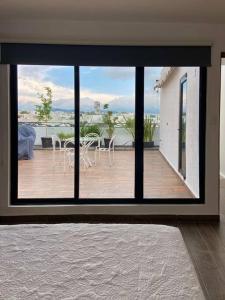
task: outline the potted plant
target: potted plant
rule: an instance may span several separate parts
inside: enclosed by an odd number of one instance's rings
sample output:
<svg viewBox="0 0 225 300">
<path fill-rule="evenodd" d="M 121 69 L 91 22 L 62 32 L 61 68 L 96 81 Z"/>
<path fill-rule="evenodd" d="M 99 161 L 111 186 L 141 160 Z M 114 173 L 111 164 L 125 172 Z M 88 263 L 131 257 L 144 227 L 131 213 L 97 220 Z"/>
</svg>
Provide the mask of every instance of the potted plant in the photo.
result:
<svg viewBox="0 0 225 300">
<path fill-rule="evenodd" d="M 80 136 L 83 137 L 90 133 L 95 133 L 99 135 L 100 137 L 102 133 L 100 128 L 99 125 L 95 124 L 87 125 L 86 123 L 84 126 L 83 124 L 80 128 Z"/>
<path fill-rule="evenodd" d="M 107 136 L 104 140 L 105 147 L 107 148 L 109 147 L 109 143 L 112 137 L 115 130 L 115 125 L 117 125 L 117 123 L 118 117 L 113 117 L 113 115 L 112 111 L 108 110 L 109 106 L 109 104 L 106 104 L 103 106 L 104 110 L 107 110 L 105 114 L 103 116 L 102 120 L 105 126 L 106 126 L 106 130 Z"/>
<path fill-rule="evenodd" d="M 93 133 L 97 134 L 100 138 L 102 134 L 102 131 L 99 126 L 98 124 L 91 124 L 89 125 L 85 124 L 80 127 L 80 137 L 84 137 L 88 134 Z M 98 141 L 94 142 L 91 146 L 95 147 L 98 146 Z"/>
<path fill-rule="evenodd" d="M 127 117 L 123 115 L 124 122 L 122 122 L 122 125 L 125 130 L 129 133 L 130 136 L 131 134 L 132 140 L 132 144 L 134 148 L 135 140 L 135 118 L 133 117 Z"/>
<path fill-rule="evenodd" d="M 68 138 L 72 138 L 74 137 L 74 133 L 70 133 L 60 132 L 56 135 L 60 138 L 61 142 L 61 147 L 64 147 L 65 140 L 70 139 Z M 74 145 L 74 143 L 69 143 L 68 142 L 67 147 L 73 147 Z M 57 146 L 59 146 L 57 142 L 56 145 Z"/>
<path fill-rule="evenodd" d="M 52 141 L 51 137 L 48 137 L 48 128 L 47 124 L 50 120 L 51 119 L 52 105 L 52 91 L 50 87 L 45 87 L 44 89 L 46 93 L 46 95 L 42 94 L 38 94 L 38 96 L 41 102 L 41 104 L 35 106 L 35 113 L 37 118 L 39 122 L 44 122 L 45 124 L 45 137 L 41 137 L 42 142 L 42 146 L 43 148 L 47 148 L 52 147 Z"/>
<path fill-rule="evenodd" d="M 153 121 L 152 117 L 146 115 L 144 119 L 144 146 L 145 148 L 149 148 L 154 147 L 154 143 L 153 139 L 155 130 L 156 129 L 156 125 Z"/>
</svg>

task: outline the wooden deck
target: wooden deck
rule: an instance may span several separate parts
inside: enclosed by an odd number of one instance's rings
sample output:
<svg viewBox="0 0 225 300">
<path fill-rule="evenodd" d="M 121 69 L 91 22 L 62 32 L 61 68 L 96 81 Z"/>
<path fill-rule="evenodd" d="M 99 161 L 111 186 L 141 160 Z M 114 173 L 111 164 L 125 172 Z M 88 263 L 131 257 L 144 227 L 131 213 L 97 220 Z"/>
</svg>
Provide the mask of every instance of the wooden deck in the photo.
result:
<svg viewBox="0 0 225 300">
<path fill-rule="evenodd" d="M 19 198 L 72 198 L 74 195 L 74 172 L 73 168 L 66 167 L 64 172 L 63 157 L 63 152 L 57 151 L 53 160 L 53 151 L 49 150 L 34 150 L 34 160 L 25 161 L 19 161 L 19 167 L 18 194 Z M 80 198 L 130 198 L 134 197 L 134 151 L 128 150 L 126 151 L 115 151 L 115 157 L 113 165 L 109 166 L 107 153 L 102 153 L 100 160 L 97 160 L 97 165 L 86 169 L 81 166 L 80 181 Z M 168 164 L 159 151 L 145 151 L 144 160 L 144 194 L 146 198 L 192 198 L 192 195 L 184 183 Z M 90 157 L 94 154 L 90 152 Z"/>
</svg>

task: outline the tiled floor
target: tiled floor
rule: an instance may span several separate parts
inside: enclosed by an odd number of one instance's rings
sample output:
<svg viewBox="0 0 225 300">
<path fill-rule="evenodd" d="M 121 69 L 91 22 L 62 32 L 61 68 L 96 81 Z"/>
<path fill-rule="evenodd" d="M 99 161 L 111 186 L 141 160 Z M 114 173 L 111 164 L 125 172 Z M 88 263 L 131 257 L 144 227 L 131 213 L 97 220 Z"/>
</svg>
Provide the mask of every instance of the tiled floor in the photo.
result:
<svg viewBox="0 0 225 300">
<path fill-rule="evenodd" d="M 74 194 L 74 168 L 70 168 L 67 163 L 64 170 L 64 153 L 57 150 L 54 157 L 52 150 L 36 150 L 34 154 L 34 160 L 28 160 L 19 161 L 18 187 L 19 193 L 19 198 L 73 198 Z M 100 159 L 97 159 L 97 164 L 85 169 L 81 165 L 80 180 L 80 198 L 134 198 L 134 150 L 126 150 L 124 151 L 115 151 L 114 161 L 112 166 L 109 165 L 107 153 L 102 153 Z M 169 165 L 157 149 L 153 151 L 146 150 L 144 156 L 144 197 L 149 198 L 189 198 L 193 197 L 184 183 Z M 91 161 L 94 157 L 94 151 L 91 151 L 90 155 Z"/>
</svg>

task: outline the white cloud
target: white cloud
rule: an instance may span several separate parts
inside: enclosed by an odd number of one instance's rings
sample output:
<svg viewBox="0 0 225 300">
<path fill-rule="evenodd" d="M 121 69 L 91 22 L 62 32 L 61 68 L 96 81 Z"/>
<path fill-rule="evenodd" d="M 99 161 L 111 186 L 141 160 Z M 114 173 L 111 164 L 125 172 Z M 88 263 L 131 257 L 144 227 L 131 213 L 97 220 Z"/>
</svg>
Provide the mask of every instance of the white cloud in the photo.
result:
<svg viewBox="0 0 225 300">
<path fill-rule="evenodd" d="M 90 98 L 94 100 L 94 101 L 98 101 L 103 104 L 106 103 L 108 103 L 113 100 L 117 97 L 118 97 L 118 95 L 103 93 L 97 93 L 87 89 L 81 89 L 80 94 L 81 99 L 84 98 Z M 123 95 L 119 96 L 122 97 L 122 96 Z"/>
<path fill-rule="evenodd" d="M 19 66 L 18 79 L 18 90 L 19 104 L 24 105 L 32 103 L 35 105 L 41 103 L 37 93 L 44 93 L 44 87 L 48 86 L 52 89 L 53 97 L 53 107 L 68 108 L 74 108 L 74 89 L 72 88 L 56 84 L 52 81 L 51 81 L 48 73 L 55 69 L 66 68 L 61 66 Z M 85 89 L 81 88 L 81 107 L 82 105 L 82 99 L 89 99 L 92 101 L 98 101 L 102 104 L 109 103 L 112 101 L 112 107 L 123 107 L 124 111 L 126 110 L 126 104 L 128 110 L 134 107 L 134 94 L 130 95 L 122 95 L 96 92 L 90 89 Z M 157 110 L 159 106 L 159 95 L 153 90 L 153 80 L 157 77 L 154 73 L 149 72 L 146 77 L 145 92 L 145 109 L 149 111 L 152 107 Z M 117 78 L 128 78 L 133 72 L 133 68 L 119 68 L 116 72 L 116 68 L 108 68 L 108 75 L 112 77 L 117 76 Z"/>
<path fill-rule="evenodd" d="M 19 65 L 18 67 L 18 71 L 19 77 L 27 77 L 39 80 L 44 80 L 47 76 L 49 71 L 54 70 L 66 68 L 65 66 L 49 66 L 41 65 L 43 66 L 37 65 Z"/>
<path fill-rule="evenodd" d="M 69 106 L 72 107 L 74 102 L 74 89 L 55 84 L 49 79 L 48 72 L 54 69 L 59 69 L 65 67 L 57 66 L 19 66 L 18 73 L 18 96 L 20 104 L 30 103 L 39 104 L 40 102 L 38 95 L 44 92 L 44 87 L 48 86 L 52 89 L 53 97 L 53 107 L 55 102 L 63 102 L 65 107 Z M 90 98 L 96 101 L 103 103 L 107 103 L 119 96 L 117 95 L 105 93 L 99 93 L 95 92 L 90 89 L 81 89 L 81 98 Z"/>
<path fill-rule="evenodd" d="M 74 98 L 74 93 L 73 89 L 68 88 L 61 86 L 55 84 L 50 81 L 31 79 L 27 77 L 22 77 L 24 78 L 19 78 L 18 85 L 18 90 L 19 102 L 24 103 L 29 102 L 33 102 L 36 104 L 40 103 L 40 98 L 39 100 L 38 94 L 39 92 L 39 94 L 44 92 L 44 87 L 48 86 L 52 89 L 53 97 L 53 101 L 56 100 L 61 100 L 70 101 Z"/>
</svg>

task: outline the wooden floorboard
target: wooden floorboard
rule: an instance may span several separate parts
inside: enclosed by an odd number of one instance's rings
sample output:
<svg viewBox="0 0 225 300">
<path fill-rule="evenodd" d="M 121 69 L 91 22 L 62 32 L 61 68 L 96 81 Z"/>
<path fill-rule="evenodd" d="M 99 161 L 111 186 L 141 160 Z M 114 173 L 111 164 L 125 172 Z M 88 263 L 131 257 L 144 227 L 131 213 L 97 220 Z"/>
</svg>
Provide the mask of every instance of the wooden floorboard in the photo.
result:
<svg viewBox="0 0 225 300">
<path fill-rule="evenodd" d="M 187 225 L 180 225 L 179 227 L 181 231 L 186 245 L 195 267 L 202 287 L 206 297 L 206 299 L 225 299 L 225 281 L 223 269 L 224 259 L 221 261 L 222 258 L 217 251 L 217 245 L 213 251 L 209 246 L 212 241 L 209 236 L 205 235 L 205 230 L 209 229 L 214 226 L 210 224 L 204 224 L 199 226 L 199 224 L 189 224 Z M 204 225 L 204 228 L 200 227 Z"/>
<path fill-rule="evenodd" d="M 220 222 L 204 222 L 196 221 L 189 223 L 187 223 L 180 221 L 178 225 L 180 229 L 196 270 L 198 277 L 207 300 L 225 300 L 225 179 L 221 177 L 220 186 Z"/>
<path fill-rule="evenodd" d="M 206 283 L 208 279 L 205 275 L 206 274 L 207 276 L 208 264 L 203 263 L 206 261 L 210 261 L 210 257 L 208 252 L 206 251 L 200 251 L 204 248 L 202 244 L 201 238 L 198 231 L 196 230 L 196 226 L 191 224 L 187 224 L 185 225 L 179 224 L 179 230 L 180 228 L 182 234 L 189 253 L 196 270 L 199 280 L 206 298 L 208 298 L 209 295 L 206 287 Z M 202 266 L 201 264 L 202 261 Z"/>
</svg>

